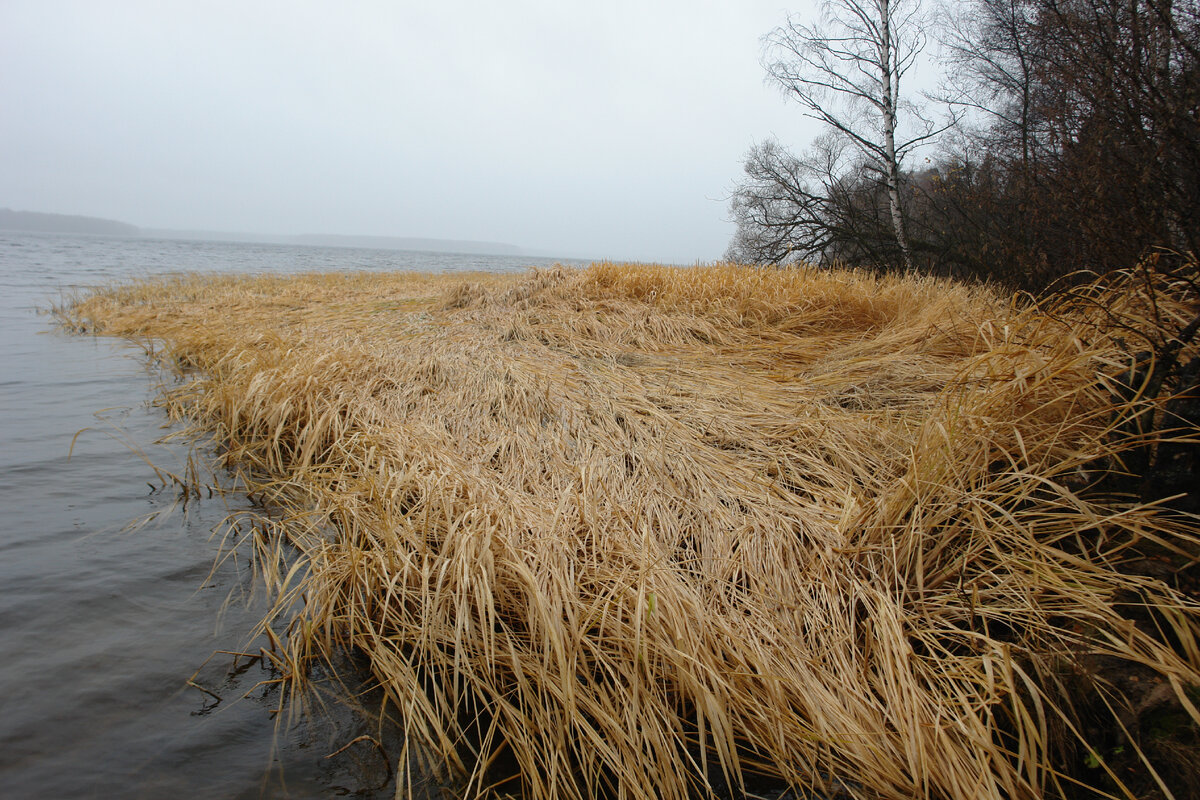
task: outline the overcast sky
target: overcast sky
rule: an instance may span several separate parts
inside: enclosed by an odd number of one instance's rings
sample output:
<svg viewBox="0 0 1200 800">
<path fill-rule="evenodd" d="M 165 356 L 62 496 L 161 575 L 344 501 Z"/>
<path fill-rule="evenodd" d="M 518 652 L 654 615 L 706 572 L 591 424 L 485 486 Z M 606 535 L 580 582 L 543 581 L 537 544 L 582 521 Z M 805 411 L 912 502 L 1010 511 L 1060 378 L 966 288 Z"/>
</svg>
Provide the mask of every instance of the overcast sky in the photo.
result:
<svg viewBox="0 0 1200 800">
<path fill-rule="evenodd" d="M 760 37 L 793 13 L 816 7 L 811 0 L 783 4 L 777 0 L 390 0 L 211 0 L 0 0 L 0 207 L 110 217 L 144 227 L 428 237 L 500 241 L 561 256 L 690 262 L 720 258 L 732 233 L 726 201 L 750 144 L 771 135 L 802 149 L 818 130 L 762 78 Z"/>
</svg>

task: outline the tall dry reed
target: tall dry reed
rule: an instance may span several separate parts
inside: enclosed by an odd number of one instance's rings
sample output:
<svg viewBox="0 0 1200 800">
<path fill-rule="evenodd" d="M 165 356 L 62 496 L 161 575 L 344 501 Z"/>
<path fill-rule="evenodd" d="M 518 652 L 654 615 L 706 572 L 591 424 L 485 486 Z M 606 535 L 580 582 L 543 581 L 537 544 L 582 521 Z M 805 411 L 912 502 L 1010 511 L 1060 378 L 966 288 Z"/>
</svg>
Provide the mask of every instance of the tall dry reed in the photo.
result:
<svg viewBox="0 0 1200 800">
<path fill-rule="evenodd" d="M 1131 360 L 1096 309 L 1142 302 L 1127 284 L 1090 307 L 1045 309 L 953 283 L 832 271 L 771 271 L 728 265 L 688 269 L 602 263 L 581 271 L 558 268 L 519 276 L 307 275 L 283 278 L 179 277 L 98 291 L 62 313 L 75 329 L 152 340 L 187 379 L 164 393 L 167 408 L 218 435 L 225 464 L 278 513 L 259 557 L 266 579 L 295 618 L 277 661 L 299 682 L 309 661 L 344 647 L 363 653 L 413 737 L 455 773 L 466 796 L 502 791 L 538 798 L 682 798 L 708 792 L 710 778 L 768 774 L 799 788 L 865 798 L 1035 798 L 1072 792 L 1071 760 L 1086 756 L 1116 794 L 1131 794 L 1084 723 L 1109 708 L 1110 726 L 1130 725 L 1123 692 L 1101 667 L 1116 662 L 1146 674 L 1196 720 L 1190 692 L 1200 683 L 1200 606 L 1170 584 L 1124 568 L 1150 551 L 1192 559 L 1199 543 L 1194 519 L 1087 490 L 1105 472 L 1122 468 L 1123 421 L 1141 398 L 1117 385 Z M 1158 294 L 1158 305 L 1183 313 L 1191 298 Z"/>
</svg>

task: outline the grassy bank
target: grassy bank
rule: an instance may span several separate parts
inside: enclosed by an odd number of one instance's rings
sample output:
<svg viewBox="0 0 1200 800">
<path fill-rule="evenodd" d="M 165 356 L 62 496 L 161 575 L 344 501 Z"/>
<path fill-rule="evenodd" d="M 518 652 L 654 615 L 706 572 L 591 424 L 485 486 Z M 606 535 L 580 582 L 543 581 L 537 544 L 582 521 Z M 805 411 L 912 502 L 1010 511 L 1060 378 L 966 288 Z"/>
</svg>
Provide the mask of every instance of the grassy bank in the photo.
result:
<svg viewBox="0 0 1200 800">
<path fill-rule="evenodd" d="M 466 795 L 498 790 L 535 797 L 679 798 L 706 791 L 708 777 L 766 774 L 805 788 L 876 798 L 1022 798 L 1073 794 L 1080 778 L 1118 795 L 1178 788 L 1181 771 L 1141 727 L 1153 709 L 1199 719 L 1191 694 L 1200 681 L 1200 609 L 1174 569 L 1199 551 L 1195 520 L 1094 490 L 1130 446 L 1128 416 L 1151 401 L 1120 385 L 1132 362 L 1113 313 L 1185 318 L 1185 301 L 1160 292 L 1151 308 L 1136 285 L 1120 284 L 1094 301 L 1024 307 L 985 289 L 935 281 L 832 272 L 600 265 L 511 276 L 317 275 L 272 278 L 180 277 L 108 289 L 81 299 L 62 314 L 75 330 L 151 340 L 186 379 L 165 391 L 166 407 L 219 437 L 224 461 L 282 518 L 257 536 L 264 576 L 298 614 L 280 660 L 299 679 L 306 661 L 343 646 L 363 652 L 413 735 L 459 776 Z M 300 555 L 290 573 L 269 552 L 284 541 Z"/>
</svg>

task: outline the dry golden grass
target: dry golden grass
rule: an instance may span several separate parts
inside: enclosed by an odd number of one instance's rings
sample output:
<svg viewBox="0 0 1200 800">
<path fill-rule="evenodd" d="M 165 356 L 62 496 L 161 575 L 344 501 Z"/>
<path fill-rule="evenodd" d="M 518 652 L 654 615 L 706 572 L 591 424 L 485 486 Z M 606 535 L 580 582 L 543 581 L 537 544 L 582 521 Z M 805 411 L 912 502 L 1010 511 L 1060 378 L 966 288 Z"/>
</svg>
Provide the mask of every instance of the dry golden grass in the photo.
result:
<svg viewBox="0 0 1200 800">
<path fill-rule="evenodd" d="M 986 290 L 930 280 L 802 270 L 770 271 L 727 265 L 691 269 L 603 264 L 579 271 L 556 268 L 518 276 L 312 275 L 266 278 L 180 277 L 99 291 L 62 312 L 75 329 L 157 341 L 188 379 L 166 393 L 167 407 L 219 436 L 226 464 L 281 514 L 272 542 L 291 544 L 299 558 L 263 558 L 264 577 L 298 617 L 279 659 L 301 681 L 306 661 L 344 646 L 362 651 L 413 736 L 456 773 L 464 795 L 487 794 L 506 772 L 519 774 L 499 789 L 536 798 L 681 798 L 707 792 L 708 775 L 764 773 L 803 788 L 867 798 L 1035 798 L 1069 791 L 1068 754 L 1088 751 L 1075 706 L 1110 706 L 1120 725 L 1120 692 L 1088 666 L 1112 658 L 1148 669 L 1196 719 L 1188 690 L 1200 683 L 1200 607 L 1161 581 L 1122 572 L 1123 560 L 1149 546 L 1190 556 L 1198 544 L 1194 521 L 1150 507 L 1089 498 L 1082 485 L 1119 460 L 1122 407 L 1112 389 L 1130 359 L 1104 327 L 1104 307 L 1142 302 L 1123 284 L 1098 304 L 1024 309 Z M 1161 296 L 1159 312 L 1185 311 Z"/>
</svg>

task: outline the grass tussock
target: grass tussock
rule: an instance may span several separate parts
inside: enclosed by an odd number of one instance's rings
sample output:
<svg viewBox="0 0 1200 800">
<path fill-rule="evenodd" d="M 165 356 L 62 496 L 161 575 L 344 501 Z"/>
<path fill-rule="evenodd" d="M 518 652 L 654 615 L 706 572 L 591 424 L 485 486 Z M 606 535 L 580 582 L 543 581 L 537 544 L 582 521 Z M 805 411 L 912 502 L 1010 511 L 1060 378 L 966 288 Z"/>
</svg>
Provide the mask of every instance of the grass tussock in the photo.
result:
<svg viewBox="0 0 1200 800">
<path fill-rule="evenodd" d="M 166 391 L 167 407 L 219 435 L 225 462 L 282 515 L 276 534 L 299 554 L 290 572 L 265 570 L 282 597 L 300 604 L 286 649 L 297 680 L 307 660 L 346 646 L 363 652 L 413 735 L 459 776 L 466 796 L 498 790 L 538 798 L 703 796 L 712 778 L 765 774 L 804 789 L 868 798 L 1028 798 L 1071 794 L 1083 759 L 1096 783 L 1117 795 L 1134 793 L 1109 763 L 1113 731 L 1135 725 L 1131 700 L 1106 663 L 1145 677 L 1173 707 L 1198 720 L 1192 692 L 1200 682 L 1200 606 L 1172 584 L 1125 567 L 1151 553 L 1190 560 L 1198 545 L 1194 520 L 1087 490 L 1133 446 L 1124 422 L 1151 401 L 1121 383 L 1131 358 L 1106 323 L 1117 306 L 1128 319 L 1148 304 L 1133 283 L 1115 283 L 1098 302 L 1022 307 L 984 289 L 931 280 L 808 270 L 769 271 L 728 265 L 689 269 L 602 263 L 581 271 L 558 268 L 518 276 L 306 275 L 282 278 L 179 277 L 98 291 L 62 313 L 75 329 L 158 341 L 188 379 Z M 1158 293 L 1153 313 L 1185 317 L 1191 298 Z M 1135 758 L 1159 792 L 1169 785 Z"/>
</svg>

